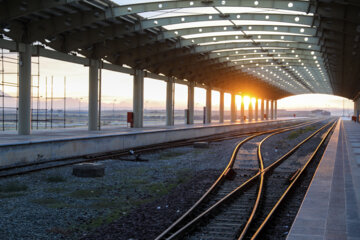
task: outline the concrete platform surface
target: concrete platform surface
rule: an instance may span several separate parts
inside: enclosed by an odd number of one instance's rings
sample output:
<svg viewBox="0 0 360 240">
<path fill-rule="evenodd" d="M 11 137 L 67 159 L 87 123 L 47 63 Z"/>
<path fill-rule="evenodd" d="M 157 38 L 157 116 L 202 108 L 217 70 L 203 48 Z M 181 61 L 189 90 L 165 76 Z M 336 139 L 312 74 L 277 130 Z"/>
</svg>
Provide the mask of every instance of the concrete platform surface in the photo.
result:
<svg viewBox="0 0 360 240">
<path fill-rule="evenodd" d="M 300 209 L 288 235 L 287 240 L 360 240 L 360 164 L 359 160 L 360 156 L 360 124 L 345 120 L 338 123 L 327 147 L 325 153 L 314 178 L 303 201 Z"/>
<path fill-rule="evenodd" d="M 277 121 L 294 120 L 298 120 L 302 118 L 280 118 L 276 120 L 263 120 L 248 122 L 249 121 L 243 122 L 238 121 L 234 123 L 229 122 L 221 123 L 223 124 L 217 123 L 204 124 L 198 123 L 190 125 L 182 124 L 184 125 L 166 126 L 155 126 L 139 128 L 131 128 L 111 126 L 102 127 L 101 131 L 88 131 L 87 128 L 82 127 L 80 128 L 67 128 L 53 129 L 33 130 L 30 135 L 18 135 L 16 131 L 8 131 L 0 132 L 0 147 L 3 146 L 15 145 L 33 143 L 38 142 L 71 140 L 72 139 L 82 139 L 112 136 L 134 134 L 144 133 L 149 132 L 156 132 L 174 130 L 178 130 L 191 129 L 215 127 L 224 126 L 230 126 L 242 124 L 248 124 Z"/>
<path fill-rule="evenodd" d="M 97 153 L 123 150 L 143 146 L 193 138 L 206 136 L 239 130 L 246 132 L 257 130 L 258 127 L 265 127 L 275 125 L 287 121 L 296 121 L 300 118 L 284 119 L 262 121 L 228 123 L 221 124 L 217 123 L 208 124 L 180 125 L 168 127 L 164 126 L 151 127 L 147 127 L 139 129 L 133 128 L 126 128 L 106 127 L 99 131 L 89 131 L 85 128 L 81 129 L 65 129 L 33 131 L 31 135 L 25 136 L 19 136 L 15 131 L 0 133 L 0 166 L 6 166 L 15 164 L 75 157 Z"/>
</svg>

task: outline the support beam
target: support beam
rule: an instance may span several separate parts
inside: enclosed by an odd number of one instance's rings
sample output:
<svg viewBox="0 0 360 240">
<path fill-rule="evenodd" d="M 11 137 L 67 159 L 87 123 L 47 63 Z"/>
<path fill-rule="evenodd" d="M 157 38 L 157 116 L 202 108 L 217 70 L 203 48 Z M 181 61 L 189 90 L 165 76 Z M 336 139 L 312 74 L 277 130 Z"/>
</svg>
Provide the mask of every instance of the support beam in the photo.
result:
<svg viewBox="0 0 360 240">
<path fill-rule="evenodd" d="M 236 102 L 235 98 L 236 100 L 236 95 L 233 93 L 231 93 L 231 121 L 232 123 L 236 122 Z"/>
<path fill-rule="evenodd" d="M 256 97 L 255 106 L 255 121 L 258 121 L 258 100 Z"/>
<path fill-rule="evenodd" d="M 244 96 L 241 96 L 241 107 L 240 112 L 241 110 L 240 115 L 241 122 L 244 122 L 245 113 L 244 106 Z"/>
<path fill-rule="evenodd" d="M 269 100 L 266 100 L 266 120 L 269 120 Z"/>
<path fill-rule="evenodd" d="M 32 48 L 30 44 L 26 44 L 23 52 L 19 52 L 19 114 L 18 112 L 19 118 L 19 122 L 18 135 L 29 135 L 31 130 L 31 50 Z"/>
<path fill-rule="evenodd" d="M 260 119 L 263 120 L 264 120 L 264 106 L 265 102 L 264 104 L 264 99 L 261 99 L 261 106 Z"/>
<path fill-rule="evenodd" d="M 173 126 L 174 124 L 174 102 L 175 88 L 175 84 L 172 78 L 168 78 L 167 84 L 166 99 L 166 125 L 169 126 Z"/>
<path fill-rule="evenodd" d="M 271 114 L 270 113 L 271 116 L 271 120 L 275 119 L 274 118 L 274 100 L 271 100 L 270 104 L 271 108 L 271 112 L 270 110 Z"/>
<path fill-rule="evenodd" d="M 251 99 L 248 107 L 248 113 L 249 117 L 248 115 L 249 119 L 247 120 L 252 121 L 253 119 L 253 105 L 251 101 Z"/>
<path fill-rule="evenodd" d="M 276 121 L 277 118 L 277 113 L 278 115 L 277 108 L 277 100 L 274 100 L 274 105 L 275 111 L 274 115 Z"/>
<path fill-rule="evenodd" d="M 212 97 L 211 89 L 209 86 L 206 90 L 206 123 L 211 123 L 211 113 Z"/>
<path fill-rule="evenodd" d="M 99 61 L 97 60 L 90 60 L 89 63 L 89 90 L 88 113 L 88 130 L 91 131 L 96 131 L 98 128 L 98 112 L 99 106 L 98 102 L 99 98 Z"/>
<path fill-rule="evenodd" d="M 135 70 L 133 86 L 133 102 L 134 122 L 134 127 L 137 128 L 142 128 L 143 126 L 143 120 L 144 100 L 144 72 L 141 70 Z"/>
<path fill-rule="evenodd" d="M 194 82 L 190 82 L 188 86 L 188 116 L 188 120 L 187 124 L 193 124 L 194 122 Z"/>
<path fill-rule="evenodd" d="M 360 98 L 356 100 L 354 100 L 354 116 L 356 116 L 356 122 L 359 122 L 360 108 Z"/>
<path fill-rule="evenodd" d="M 220 100 L 219 109 L 220 113 L 219 114 L 219 121 L 220 123 L 224 123 L 224 92 L 222 91 L 220 91 Z"/>
</svg>

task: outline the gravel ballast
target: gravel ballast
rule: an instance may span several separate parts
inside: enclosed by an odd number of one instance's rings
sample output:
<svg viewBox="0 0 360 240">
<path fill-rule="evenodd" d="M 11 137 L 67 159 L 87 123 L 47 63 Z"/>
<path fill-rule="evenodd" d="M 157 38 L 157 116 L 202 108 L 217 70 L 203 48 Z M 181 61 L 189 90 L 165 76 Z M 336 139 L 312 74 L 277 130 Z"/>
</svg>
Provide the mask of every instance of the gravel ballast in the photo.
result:
<svg viewBox="0 0 360 240">
<path fill-rule="evenodd" d="M 157 222 L 158 230 L 161 231 L 160 226 L 166 226 L 187 209 L 212 183 L 220 174 L 227 164 L 236 145 L 242 138 L 211 143 L 209 149 L 201 149 L 190 146 L 163 150 L 141 155 L 141 159 L 149 161 L 143 162 L 125 161 L 135 159 L 131 156 L 116 160 L 101 161 L 105 167 L 105 176 L 101 178 L 80 178 L 72 175 L 72 166 L 38 172 L 0 180 L 0 239 L 78 239 L 84 237 L 88 239 L 95 239 L 109 223 L 121 219 L 129 234 L 121 233 L 126 237 L 117 236 L 118 239 L 138 238 L 143 232 L 138 232 L 137 236 L 130 236 L 135 232 L 128 228 L 138 229 L 136 226 L 143 226 L 142 217 L 148 222 Z M 146 220 L 145 210 L 157 213 L 151 220 Z M 136 211 L 141 215 L 125 220 L 134 213 L 135 209 L 144 209 Z M 174 201 L 175 196 L 183 190 L 182 199 Z M 185 189 L 192 189 L 191 194 L 185 195 Z M 111 239 L 112 235 L 108 237 L 101 235 L 102 239 Z M 167 210 L 173 218 L 168 218 Z M 194 180 L 197 175 L 200 180 Z M 152 207 L 146 207 L 149 203 Z M 177 189 L 179 185 L 183 187 Z"/>
</svg>

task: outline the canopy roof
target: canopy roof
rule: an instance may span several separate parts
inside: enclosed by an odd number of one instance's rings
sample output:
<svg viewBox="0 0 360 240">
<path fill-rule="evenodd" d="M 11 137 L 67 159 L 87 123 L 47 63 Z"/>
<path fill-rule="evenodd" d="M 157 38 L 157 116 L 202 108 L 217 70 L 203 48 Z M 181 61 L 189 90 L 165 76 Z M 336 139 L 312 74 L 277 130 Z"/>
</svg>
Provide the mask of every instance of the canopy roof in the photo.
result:
<svg viewBox="0 0 360 240">
<path fill-rule="evenodd" d="M 356 98 L 360 88 L 360 61 L 359 45 L 360 23 L 360 3 L 356 0 L 303 0 L 299 1 L 287 0 L 215 0 L 181 1 L 154 1 L 129 5 L 120 4 L 126 1 L 90 0 L 0 0 L 0 32 L 3 37 L 24 43 L 40 43 L 57 51 L 80 54 L 93 59 L 100 59 L 118 65 L 125 65 L 155 73 L 187 80 L 237 93 L 244 92 L 257 96 L 275 99 L 294 94 L 309 93 L 323 93 L 340 95 L 351 99 Z"/>
</svg>

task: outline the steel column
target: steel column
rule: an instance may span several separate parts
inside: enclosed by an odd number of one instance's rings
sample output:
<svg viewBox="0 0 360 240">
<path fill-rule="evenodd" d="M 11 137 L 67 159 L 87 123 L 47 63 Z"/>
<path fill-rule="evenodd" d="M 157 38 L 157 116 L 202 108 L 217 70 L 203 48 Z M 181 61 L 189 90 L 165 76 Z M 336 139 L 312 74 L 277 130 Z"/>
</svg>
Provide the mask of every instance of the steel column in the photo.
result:
<svg viewBox="0 0 360 240">
<path fill-rule="evenodd" d="M 264 120 L 264 99 L 261 99 L 261 106 L 260 119 L 263 120 Z"/>
<path fill-rule="evenodd" d="M 134 127 L 137 128 L 142 128 L 143 126 L 143 121 L 144 101 L 144 72 L 141 70 L 135 70 L 133 86 L 133 102 L 134 122 Z"/>
<path fill-rule="evenodd" d="M 29 135 L 31 131 L 31 50 L 32 48 L 30 44 L 25 44 L 24 51 L 19 53 L 19 113 L 18 111 L 19 118 L 19 122 L 18 135 Z"/>
<path fill-rule="evenodd" d="M 236 96 L 233 92 L 231 95 L 231 122 L 234 122 L 232 123 L 236 122 L 236 99 L 235 101 L 236 97 L 235 99 Z"/>
<path fill-rule="evenodd" d="M 206 123 L 211 123 L 211 111 L 212 99 L 211 88 L 207 88 L 206 91 Z"/>
<path fill-rule="evenodd" d="M 194 82 L 190 82 L 188 86 L 188 120 L 189 118 L 188 124 L 193 124 L 194 122 Z"/>
<path fill-rule="evenodd" d="M 248 107 L 248 109 L 249 121 L 252 121 L 253 119 L 253 105 L 251 101 L 251 99 Z"/>
<path fill-rule="evenodd" d="M 356 122 L 359 122 L 360 106 L 360 99 L 356 99 L 358 100 L 354 100 L 354 116 L 356 116 Z"/>
<path fill-rule="evenodd" d="M 266 100 L 266 120 L 270 119 L 269 118 L 269 100 Z"/>
<path fill-rule="evenodd" d="M 166 101 L 166 125 L 169 126 L 173 126 L 174 124 L 174 100 L 175 84 L 172 78 L 169 78 L 167 82 Z"/>
<path fill-rule="evenodd" d="M 258 121 L 258 100 L 256 97 L 255 106 L 255 121 Z"/>
<path fill-rule="evenodd" d="M 89 93 L 88 110 L 88 130 L 91 131 L 96 131 L 98 128 L 98 109 L 99 91 L 99 61 L 97 60 L 90 60 L 89 69 Z"/>
<path fill-rule="evenodd" d="M 274 100 L 271 100 L 270 104 L 271 108 L 271 112 L 270 110 L 271 114 L 271 120 L 275 119 L 274 118 Z"/>
<path fill-rule="evenodd" d="M 275 110 L 275 114 L 274 112 L 275 118 L 276 120 L 277 118 L 277 113 L 278 115 L 277 108 L 277 100 L 274 100 Z"/>
<path fill-rule="evenodd" d="M 245 111 L 244 108 L 244 96 L 241 96 L 241 107 L 240 112 L 241 110 L 240 114 L 241 122 L 244 122 Z"/>
<path fill-rule="evenodd" d="M 219 121 L 220 123 L 224 123 L 224 92 L 222 91 L 220 91 L 220 97 L 219 112 L 220 110 L 219 115 Z"/>
</svg>

